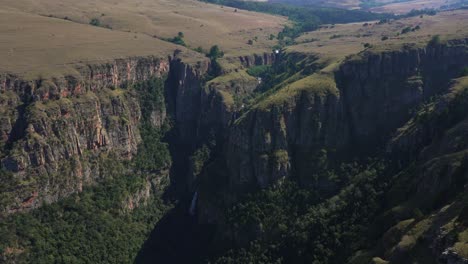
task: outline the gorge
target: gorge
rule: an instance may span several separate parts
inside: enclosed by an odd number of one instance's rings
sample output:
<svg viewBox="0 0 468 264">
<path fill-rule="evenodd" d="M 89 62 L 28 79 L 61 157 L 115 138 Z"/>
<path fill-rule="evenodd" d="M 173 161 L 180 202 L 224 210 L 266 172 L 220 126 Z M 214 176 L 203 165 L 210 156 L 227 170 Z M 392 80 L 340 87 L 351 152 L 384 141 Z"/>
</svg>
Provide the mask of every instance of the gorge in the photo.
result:
<svg viewBox="0 0 468 264">
<path fill-rule="evenodd" d="M 292 39 L 290 43 L 274 46 L 270 31 L 279 30 L 268 16 L 257 18 L 246 11 L 191 2 L 230 17 L 240 13 L 259 25 L 226 33 L 236 45 L 214 55 L 202 47 L 176 45 L 147 34 L 148 27 L 124 33 L 122 29 L 92 29 L 119 39 L 119 50 L 100 55 L 102 59 L 55 63 L 38 75 L 35 71 L 0 71 L 0 263 L 129 263 L 467 263 L 468 191 L 468 32 L 466 27 L 467 11 L 463 9 L 443 12 L 427 18 L 421 15 L 392 21 L 375 21 L 325 25 Z M 58 22 L 56 17 L 39 18 L 34 19 L 75 27 L 81 17 Z M 137 42 L 158 51 L 141 52 L 131 46 Z M 233 32 L 241 32 L 250 38 L 239 41 Z M 123 26 L 110 19 L 109 26 Z M 401 33 L 409 26 L 409 33 Z"/>
</svg>

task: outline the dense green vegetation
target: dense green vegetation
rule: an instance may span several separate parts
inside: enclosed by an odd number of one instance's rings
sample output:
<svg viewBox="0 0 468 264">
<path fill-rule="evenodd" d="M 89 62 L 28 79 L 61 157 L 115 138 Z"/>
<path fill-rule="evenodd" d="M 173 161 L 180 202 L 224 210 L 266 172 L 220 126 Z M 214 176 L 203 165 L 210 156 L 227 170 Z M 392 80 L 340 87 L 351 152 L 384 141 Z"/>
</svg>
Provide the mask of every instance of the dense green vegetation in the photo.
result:
<svg viewBox="0 0 468 264">
<path fill-rule="evenodd" d="M 95 187 L 90 188 L 79 194 L 73 195 L 54 204 L 44 206 L 30 213 L 16 214 L 2 220 L 0 224 L 0 253 L 9 256 L 8 252 L 22 253 L 16 260 L 21 263 L 128 263 L 132 262 L 141 246 L 156 223 L 168 208 L 155 196 L 151 197 L 146 206 L 135 209 L 131 214 L 125 211 L 124 202 L 128 195 L 137 191 L 143 187 L 144 181 L 143 175 L 125 173 L 127 165 L 110 158 L 101 160 L 102 169 L 105 174 L 106 180 Z"/>
<path fill-rule="evenodd" d="M 162 142 L 162 138 L 169 128 L 167 127 L 167 123 L 160 129 L 151 124 L 151 115 L 154 111 L 159 115 L 163 110 L 165 104 L 163 87 L 164 89 L 164 80 L 158 78 L 154 78 L 147 81 L 135 85 L 135 89 L 137 90 L 140 97 L 140 102 L 142 114 L 142 121 L 140 127 L 140 133 L 142 137 L 142 142 L 139 146 L 137 155 L 135 159 L 135 166 L 138 170 L 151 171 L 156 171 L 159 169 L 168 167 L 171 161 L 171 159 L 167 143 Z"/>
<path fill-rule="evenodd" d="M 385 168 L 381 162 L 374 162 L 367 166 L 359 166 L 355 164 L 345 165 L 342 170 L 321 172 L 327 175 L 334 175 L 338 173 L 340 177 L 349 179 L 349 183 L 336 195 L 330 198 L 325 197 L 310 188 L 302 188 L 293 182 L 287 181 L 265 190 L 248 196 L 245 200 L 229 210 L 226 214 L 230 228 L 234 234 L 253 234 L 258 238 L 251 243 L 232 250 L 212 262 L 217 263 L 248 263 L 345 263 L 347 258 L 360 248 L 373 241 L 366 233 L 373 218 L 381 209 L 382 194 L 388 180 Z"/>
<path fill-rule="evenodd" d="M 139 148 L 137 156 L 133 161 L 122 161 L 117 157 L 101 154 L 96 161 L 99 166 L 99 185 L 85 188 L 82 193 L 74 194 L 51 205 L 45 205 L 28 213 L 19 213 L 0 219 L 0 260 L 14 260 L 20 263 L 131 263 L 157 222 L 171 206 L 164 203 L 160 198 L 160 193 L 167 181 L 159 172 L 168 168 L 171 160 L 166 143 L 160 142 L 166 128 L 160 129 L 151 124 L 151 113 L 163 110 L 164 104 L 163 90 L 164 86 L 164 79 L 152 79 L 127 88 L 138 90 L 142 114 L 142 123 L 140 130 L 143 141 Z M 12 199 L 8 195 L 16 183 L 10 174 L 0 171 L 0 203 Z M 135 203 L 130 200 L 146 189 L 150 179 L 156 177 L 163 177 L 158 186 L 150 187 L 156 192 L 148 197 L 139 197 Z"/>
<path fill-rule="evenodd" d="M 14 194 L 13 190 L 15 189 L 18 184 L 18 180 L 14 178 L 12 173 L 8 172 L 5 171 L 0 168 L 0 212 L 1 212 L 5 211 L 8 205 L 12 204 L 13 201 L 14 203 Z"/>
<path fill-rule="evenodd" d="M 258 66 L 253 66 L 247 69 L 247 73 L 252 76 L 257 77 L 262 77 L 266 76 L 271 69 L 271 66 L 269 65 L 260 65 Z"/>
</svg>

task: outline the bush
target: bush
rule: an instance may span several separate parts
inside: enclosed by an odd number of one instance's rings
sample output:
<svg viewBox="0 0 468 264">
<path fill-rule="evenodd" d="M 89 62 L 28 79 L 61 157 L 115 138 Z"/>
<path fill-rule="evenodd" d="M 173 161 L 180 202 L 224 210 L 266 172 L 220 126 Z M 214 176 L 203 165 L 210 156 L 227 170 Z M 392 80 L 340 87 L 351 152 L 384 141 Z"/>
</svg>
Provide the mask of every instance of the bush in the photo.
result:
<svg viewBox="0 0 468 264">
<path fill-rule="evenodd" d="M 439 35 L 434 35 L 429 42 L 429 46 L 433 46 L 438 45 L 441 43 L 441 39 Z"/>
<path fill-rule="evenodd" d="M 204 51 L 202 47 L 200 46 L 196 48 L 193 50 L 200 53 L 204 53 Z"/>
<path fill-rule="evenodd" d="M 185 46 L 186 46 L 186 44 L 184 40 L 183 41 L 184 35 L 184 33 L 182 32 L 178 32 L 177 36 L 176 36 L 172 38 L 165 38 L 164 40 L 171 42 L 178 45 Z M 153 36 L 156 37 L 158 36 Z"/>
<path fill-rule="evenodd" d="M 411 27 L 405 27 L 401 32 L 401 34 L 405 34 L 411 32 L 412 31 Z"/>
<path fill-rule="evenodd" d="M 101 23 L 99 19 L 95 18 L 93 18 L 89 23 L 90 25 L 97 26 L 101 26 Z"/>
<path fill-rule="evenodd" d="M 208 57 L 213 60 L 213 59 L 215 60 L 224 56 L 224 52 L 221 51 L 218 45 L 213 45 L 210 49 L 209 53 L 207 54 L 207 58 Z"/>
</svg>

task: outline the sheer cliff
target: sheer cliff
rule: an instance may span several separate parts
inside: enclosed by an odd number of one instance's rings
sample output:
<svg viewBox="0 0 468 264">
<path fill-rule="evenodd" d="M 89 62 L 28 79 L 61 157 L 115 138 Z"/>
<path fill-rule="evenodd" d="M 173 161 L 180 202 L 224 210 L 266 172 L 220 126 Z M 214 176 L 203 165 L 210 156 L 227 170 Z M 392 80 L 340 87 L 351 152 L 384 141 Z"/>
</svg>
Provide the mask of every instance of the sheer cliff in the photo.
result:
<svg viewBox="0 0 468 264">
<path fill-rule="evenodd" d="M 100 179 L 100 165 L 97 159 L 111 156 L 119 160 L 131 160 L 138 153 L 138 146 L 142 141 L 140 130 L 142 119 L 141 93 L 132 87 L 137 84 L 155 78 L 163 79 L 177 71 L 176 82 L 192 84 L 198 80 L 187 79 L 186 75 L 192 74 L 191 67 L 179 61 L 176 66 L 172 58 L 138 57 L 117 60 L 101 65 L 90 65 L 77 68 L 77 74 L 48 80 L 24 81 L 12 75 L 2 76 L 1 94 L 2 126 L 2 168 L 13 173 L 16 180 L 21 183 L 12 190 L 16 195 L 14 205 L 6 209 L 10 212 L 37 207 L 44 202 L 54 202 L 75 192 L 81 191 L 84 185 L 89 185 Z M 162 100 L 162 106 L 155 107 L 149 115 L 150 125 L 156 129 L 161 128 L 166 118 L 166 109 Z M 208 63 L 201 61 L 198 65 L 200 71 L 206 71 Z M 184 105 L 184 93 L 177 95 L 179 104 Z M 179 112 L 178 117 L 185 116 Z"/>
<path fill-rule="evenodd" d="M 238 120 L 230 131 L 226 153 L 226 160 L 229 173 L 229 186 L 236 192 L 247 190 L 251 187 L 265 188 L 280 178 L 294 175 L 306 184 L 318 184 L 324 188 L 333 187 L 323 179 L 313 179 L 313 170 L 317 165 L 320 150 L 325 149 L 328 153 L 342 159 L 373 154 L 384 151 L 385 144 L 393 133 L 410 119 L 412 109 L 435 95 L 447 92 L 450 80 L 459 76 L 467 60 L 466 40 L 456 40 L 445 45 L 429 46 L 422 48 L 403 47 L 401 50 L 381 53 L 368 52 L 348 59 L 332 74 L 319 72 L 288 84 L 253 107 Z"/>
</svg>

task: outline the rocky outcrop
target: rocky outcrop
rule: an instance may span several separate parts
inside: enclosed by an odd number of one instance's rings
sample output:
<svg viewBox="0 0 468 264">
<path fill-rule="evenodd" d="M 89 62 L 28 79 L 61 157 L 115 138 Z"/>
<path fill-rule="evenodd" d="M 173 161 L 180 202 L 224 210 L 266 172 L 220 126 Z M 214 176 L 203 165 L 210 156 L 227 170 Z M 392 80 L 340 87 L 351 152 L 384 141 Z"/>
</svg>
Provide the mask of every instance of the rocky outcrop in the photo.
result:
<svg viewBox="0 0 468 264">
<path fill-rule="evenodd" d="M 276 60 L 278 55 L 274 53 L 265 53 L 261 54 L 256 54 L 243 56 L 239 56 L 238 59 L 242 66 L 247 67 L 265 65 L 272 65 Z"/>
<path fill-rule="evenodd" d="M 129 194 L 124 200 L 122 206 L 124 211 L 129 212 L 141 206 L 146 206 L 150 200 L 152 196 L 157 193 L 161 193 L 169 183 L 169 170 L 163 170 L 156 174 L 146 178 L 143 185 L 140 189 L 135 192 Z"/>
</svg>

